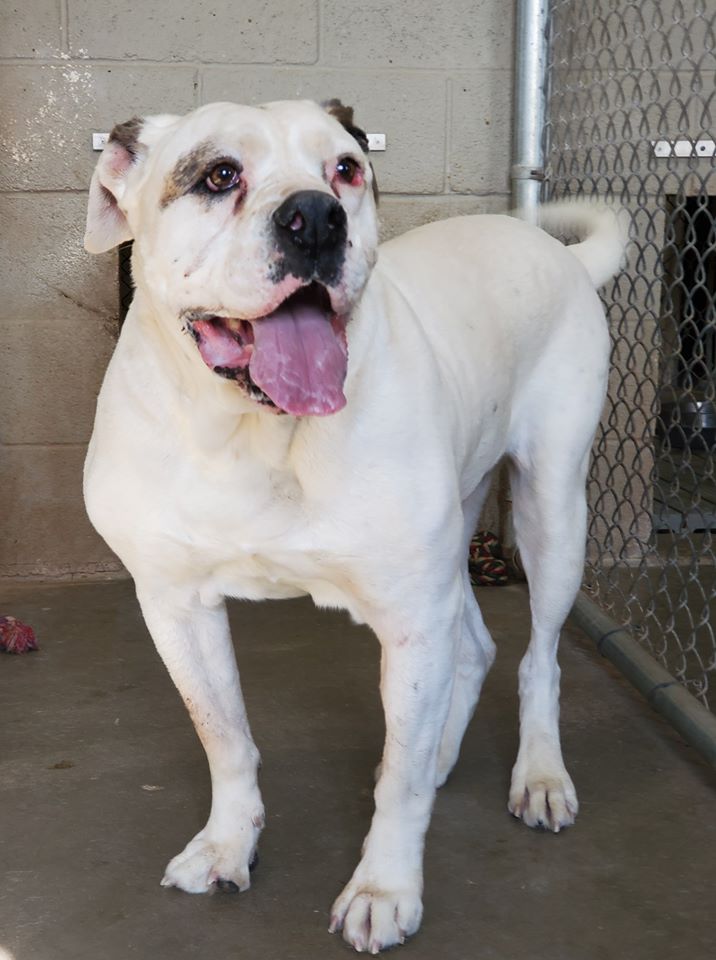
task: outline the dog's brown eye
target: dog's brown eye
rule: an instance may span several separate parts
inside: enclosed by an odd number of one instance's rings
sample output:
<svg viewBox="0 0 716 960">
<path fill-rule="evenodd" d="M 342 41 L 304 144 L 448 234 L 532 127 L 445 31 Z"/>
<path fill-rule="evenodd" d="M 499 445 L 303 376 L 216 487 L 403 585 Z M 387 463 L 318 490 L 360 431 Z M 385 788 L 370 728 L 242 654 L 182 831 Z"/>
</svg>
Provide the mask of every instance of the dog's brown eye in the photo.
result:
<svg viewBox="0 0 716 960">
<path fill-rule="evenodd" d="M 336 174 L 340 180 L 348 184 L 357 185 L 361 182 L 362 176 L 362 171 L 357 161 L 350 157 L 344 157 L 339 160 L 336 169 Z"/>
<path fill-rule="evenodd" d="M 232 164 L 228 163 L 219 163 L 210 172 L 206 178 L 205 183 L 207 188 L 213 192 L 222 192 L 230 189 L 238 184 L 240 179 L 240 170 Z"/>
</svg>

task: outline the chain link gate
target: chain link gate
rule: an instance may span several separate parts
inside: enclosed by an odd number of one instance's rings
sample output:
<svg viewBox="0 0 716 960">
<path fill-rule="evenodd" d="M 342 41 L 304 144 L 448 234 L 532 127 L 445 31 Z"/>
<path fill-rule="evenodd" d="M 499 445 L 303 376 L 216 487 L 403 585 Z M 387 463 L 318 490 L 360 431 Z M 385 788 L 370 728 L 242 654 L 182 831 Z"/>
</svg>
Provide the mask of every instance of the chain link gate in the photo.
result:
<svg viewBox="0 0 716 960">
<path fill-rule="evenodd" d="M 631 634 L 706 706 L 716 711 L 716 641 L 711 614 L 716 608 L 716 468 L 716 162 L 712 116 L 716 78 L 716 5 L 710 0 L 550 0 L 545 139 L 545 200 L 576 196 L 601 196 L 624 206 L 631 216 L 631 242 L 626 269 L 603 292 L 612 334 L 612 367 L 607 404 L 596 439 L 588 489 L 590 512 L 585 589 L 596 603 Z"/>
</svg>

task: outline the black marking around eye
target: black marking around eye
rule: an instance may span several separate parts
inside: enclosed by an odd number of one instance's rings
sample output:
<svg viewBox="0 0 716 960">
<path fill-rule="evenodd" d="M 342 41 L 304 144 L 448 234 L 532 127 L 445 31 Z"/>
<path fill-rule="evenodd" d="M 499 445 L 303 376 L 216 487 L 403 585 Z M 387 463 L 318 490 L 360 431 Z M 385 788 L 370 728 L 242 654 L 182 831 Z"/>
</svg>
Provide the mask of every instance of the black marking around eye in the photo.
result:
<svg viewBox="0 0 716 960">
<path fill-rule="evenodd" d="M 241 170 L 241 166 L 236 159 L 220 154 L 214 141 L 207 140 L 197 145 L 192 151 L 180 158 L 171 172 L 166 177 L 159 207 L 164 209 L 175 200 L 194 190 L 210 200 L 222 198 L 230 191 L 219 191 L 215 193 L 204 187 L 204 179 L 215 166 L 225 163 Z"/>
</svg>

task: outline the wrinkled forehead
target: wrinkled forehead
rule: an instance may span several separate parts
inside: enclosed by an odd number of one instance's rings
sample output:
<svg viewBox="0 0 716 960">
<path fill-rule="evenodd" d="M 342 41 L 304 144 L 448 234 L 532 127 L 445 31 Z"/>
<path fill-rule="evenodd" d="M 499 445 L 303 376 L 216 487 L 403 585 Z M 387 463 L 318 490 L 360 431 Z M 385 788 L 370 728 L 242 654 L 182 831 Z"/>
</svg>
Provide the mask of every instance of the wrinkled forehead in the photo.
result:
<svg viewBox="0 0 716 960">
<path fill-rule="evenodd" d="M 246 162 L 259 163 L 262 159 L 271 160 L 290 158 L 293 163 L 304 158 L 318 163 L 340 152 L 360 154 L 360 148 L 343 127 L 317 104 L 310 101 L 278 101 L 255 107 L 228 103 L 212 103 L 180 119 L 161 141 L 153 157 L 155 169 L 167 174 L 179 164 L 193 160 L 198 164 L 224 154 Z"/>
</svg>

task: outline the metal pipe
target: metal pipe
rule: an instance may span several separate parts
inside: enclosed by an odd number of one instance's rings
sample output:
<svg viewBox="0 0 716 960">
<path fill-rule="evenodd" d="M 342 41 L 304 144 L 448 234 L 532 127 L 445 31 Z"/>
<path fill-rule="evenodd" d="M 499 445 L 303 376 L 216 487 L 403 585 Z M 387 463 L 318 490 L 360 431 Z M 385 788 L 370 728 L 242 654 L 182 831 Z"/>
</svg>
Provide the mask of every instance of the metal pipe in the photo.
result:
<svg viewBox="0 0 716 960">
<path fill-rule="evenodd" d="M 516 0 L 514 71 L 513 140 L 511 176 L 512 209 L 519 212 L 523 219 L 536 224 L 544 177 L 544 135 L 547 81 L 549 0 Z M 504 466 L 500 469 L 497 495 L 500 521 L 498 535 L 506 556 L 513 555 L 516 551 L 508 473 Z"/>
<path fill-rule="evenodd" d="M 570 615 L 572 621 L 594 641 L 600 653 L 609 659 L 644 696 L 650 705 L 664 716 L 689 744 L 695 748 L 710 764 L 716 766 L 716 718 L 682 685 L 638 644 L 628 632 L 613 621 L 581 592 L 577 597 Z"/>
<path fill-rule="evenodd" d="M 514 72 L 513 164 L 511 170 L 512 203 L 514 208 L 522 210 L 524 219 L 534 220 L 542 192 L 542 183 L 545 179 L 543 142 L 547 76 L 549 1 L 545 0 L 516 0 L 516 22 Z"/>
</svg>

